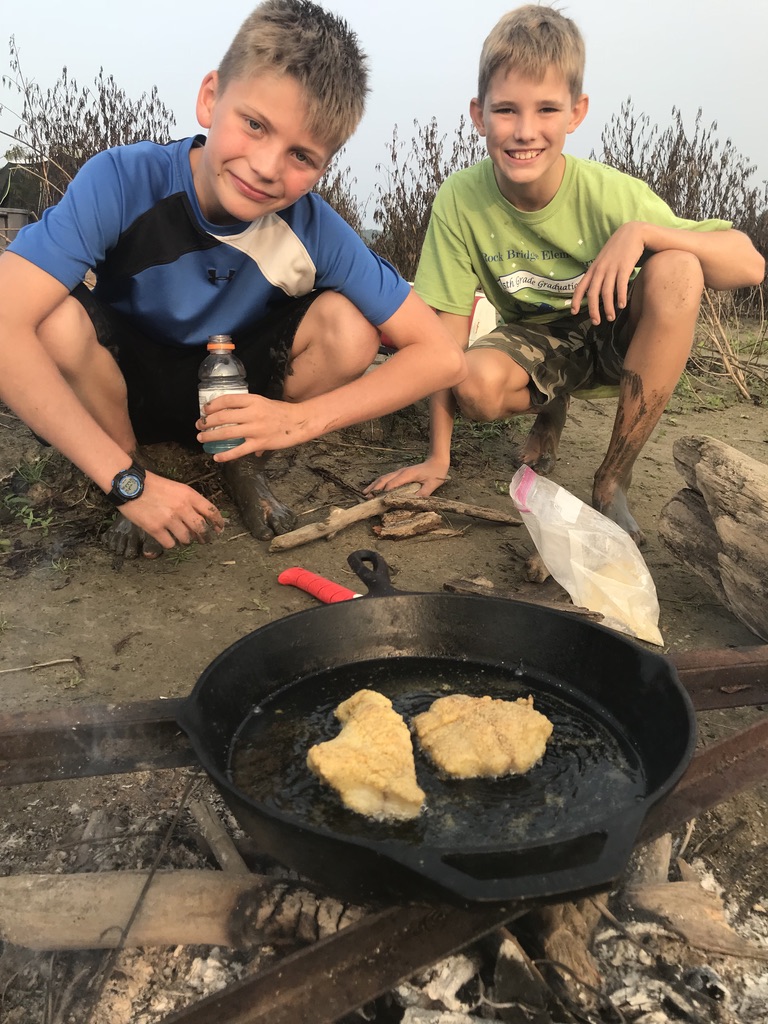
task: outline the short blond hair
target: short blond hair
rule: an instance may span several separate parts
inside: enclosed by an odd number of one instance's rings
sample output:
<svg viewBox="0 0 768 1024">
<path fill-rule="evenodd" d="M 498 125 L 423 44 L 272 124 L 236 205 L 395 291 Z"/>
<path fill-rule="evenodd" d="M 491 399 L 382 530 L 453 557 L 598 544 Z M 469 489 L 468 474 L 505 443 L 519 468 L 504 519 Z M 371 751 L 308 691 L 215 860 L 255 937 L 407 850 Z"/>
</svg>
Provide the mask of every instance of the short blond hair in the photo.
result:
<svg viewBox="0 0 768 1024">
<path fill-rule="evenodd" d="M 311 0 L 265 0 L 249 16 L 241 26 L 218 68 L 219 84 L 223 90 L 232 80 L 250 77 L 268 71 L 279 75 L 290 74 L 303 88 L 308 104 L 307 129 L 336 152 L 354 132 L 363 116 L 368 88 L 368 59 L 359 44 L 357 36 L 343 19 L 326 11 Z"/>
<path fill-rule="evenodd" d="M 551 7 L 544 5 L 529 4 L 510 11 L 501 17 L 484 42 L 480 59 L 478 86 L 478 102 L 483 103 L 492 77 L 499 69 L 507 73 L 512 70 L 539 82 L 552 67 L 563 75 L 574 101 L 581 95 L 585 61 L 585 48 L 582 35 L 574 22 Z"/>
</svg>

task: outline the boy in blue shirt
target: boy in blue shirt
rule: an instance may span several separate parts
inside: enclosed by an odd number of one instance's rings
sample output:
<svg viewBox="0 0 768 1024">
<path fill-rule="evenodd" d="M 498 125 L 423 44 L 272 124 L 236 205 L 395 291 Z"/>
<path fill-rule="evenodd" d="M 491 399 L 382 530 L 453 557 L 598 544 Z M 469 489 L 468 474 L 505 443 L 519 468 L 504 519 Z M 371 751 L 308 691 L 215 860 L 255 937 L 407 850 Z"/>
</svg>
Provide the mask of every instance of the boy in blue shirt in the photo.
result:
<svg viewBox="0 0 768 1024">
<path fill-rule="evenodd" d="M 185 442 L 244 437 L 245 443 L 217 456 L 251 533 L 265 539 L 293 527 L 293 514 L 272 496 L 263 474 L 263 455 L 405 406 L 417 398 L 458 383 L 465 371 L 463 354 L 439 320 L 389 265 L 372 253 L 346 223 L 311 190 L 362 117 L 367 89 L 366 59 L 347 23 L 307 0 L 265 0 L 244 23 L 217 70 L 205 75 L 197 97 L 196 117 L 208 134 L 162 146 L 145 142 L 100 153 L 81 169 L 59 203 L 21 233 L 0 259 L 0 397 L 36 432 L 90 476 L 122 513 L 108 533 L 111 549 L 121 554 L 155 556 L 173 545 L 207 540 L 224 525 L 219 511 L 194 489 L 151 472 L 138 444 L 169 440 Z M 212 334 L 231 334 L 253 393 L 213 400 L 197 418 L 197 371 Z M 378 351 L 380 326 L 395 343 L 395 357 L 363 377 Z M 93 292 L 82 284 L 90 268 L 97 274 Z"/>
<path fill-rule="evenodd" d="M 605 165 L 563 155 L 565 140 L 587 116 L 588 97 L 582 93 L 584 43 L 575 23 L 548 6 L 526 5 L 504 15 L 485 41 L 480 60 L 478 96 L 470 104 L 471 118 L 487 145 L 488 159 L 447 179 L 436 196 L 414 288 L 436 310 L 456 340 L 467 349 L 475 291 L 482 289 L 499 314 L 501 326 L 468 349 L 468 374 L 459 385 L 431 399 L 431 448 L 426 462 L 382 476 L 367 488 L 370 492 L 416 481 L 422 484 L 419 494 L 430 495 L 448 476 L 454 411 L 473 421 L 488 421 L 530 412 L 537 417 L 516 458 L 544 474 L 552 471 L 571 393 L 598 384 L 619 384 L 618 409 L 607 452 L 594 478 L 592 504 L 642 543 L 645 537 L 628 508 L 627 497 L 635 461 L 661 415 L 689 356 L 703 288 L 732 289 L 759 284 L 765 263 L 748 238 L 724 220 L 682 221 L 642 182 Z"/>
</svg>

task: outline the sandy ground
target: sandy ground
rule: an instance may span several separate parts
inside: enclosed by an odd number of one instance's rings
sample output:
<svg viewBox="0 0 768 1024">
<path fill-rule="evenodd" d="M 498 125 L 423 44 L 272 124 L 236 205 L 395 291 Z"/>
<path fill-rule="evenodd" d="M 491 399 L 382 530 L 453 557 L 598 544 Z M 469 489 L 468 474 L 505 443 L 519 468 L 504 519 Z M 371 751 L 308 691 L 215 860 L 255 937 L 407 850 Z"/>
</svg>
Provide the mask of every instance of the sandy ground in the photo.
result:
<svg viewBox="0 0 768 1024">
<path fill-rule="evenodd" d="M 451 518 L 451 525 L 466 529 L 460 537 L 383 541 L 373 535 L 370 522 L 354 526 L 332 538 L 277 555 L 245 533 L 208 459 L 167 446 L 156 450 L 168 473 L 198 485 L 230 516 L 226 530 L 213 544 L 175 551 L 156 562 L 114 560 L 97 539 L 111 513 L 99 493 L 57 456 L 45 450 L 7 410 L 0 410 L 0 685 L 4 711 L 42 712 L 57 707 L 184 696 L 213 657 L 245 634 L 287 614 L 314 606 L 311 597 L 276 583 L 282 569 L 297 564 L 362 590 L 346 565 L 348 553 L 365 547 L 380 551 L 396 573 L 395 585 L 404 590 L 435 591 L 448 580 L 480 573 L 498 587 L 527 591 L 521 566 L 533 549 L 525 529 Z M 656 528 L 661 507 L 683 484 L 672 463 L 672 444 L 679 436 L 707 434 L 722 439 L 754 458 L 764 459 L 768 437 L 768 408 L 742 401 L 717 410 L 706 400 L 673 399 L 637 466 L 631 505 L 649 540 L 643 552 L 656 584 L 661 610 L 660 625 L 668 651 L 760 643 L 660 542 Z M 301 524 L 323 517 L 330 506 L 354 504 L 354 493 L 380 473 L 423 454 L 423 411 L 409 411 L 387 421 L 334 435 L 274 459 L 274 491 L 299 513 Z M 51 851 L 22 854 L 10 839 L 39 827 L 43 845 L 57 842 L 53 819 L 66 819 L 69 829 L 117 792 L 121 799 L 145 801 L 145 812 L 156 801 L 155 782 L 124 780 L 20 787 L 3 793 L 4 816 L 0 841 L 0 873 L 49 869 Z M 765 804 L 768 790 L 765 786 L 714 811 L 696 824 L 693 843 L 744 911 L 764 899 L 766 874 Z M 459 428 L 451 479 L 439 495 L 511 512 L 507 488 L 513 472 L 509 452 L 529 425 L 523 421 L 495 428 Z M 566 427 L 555 479 L 584 500 L 589 500 L 592 475 L 608 443 L 615 401 L 574 402 Z M 699 717 L 700 743 L 732 733 L 760 715 L 761 708 L 710 713 Z M 537 593 L 562 600 L 563 592 L 550 580 Z"/>
</svg>

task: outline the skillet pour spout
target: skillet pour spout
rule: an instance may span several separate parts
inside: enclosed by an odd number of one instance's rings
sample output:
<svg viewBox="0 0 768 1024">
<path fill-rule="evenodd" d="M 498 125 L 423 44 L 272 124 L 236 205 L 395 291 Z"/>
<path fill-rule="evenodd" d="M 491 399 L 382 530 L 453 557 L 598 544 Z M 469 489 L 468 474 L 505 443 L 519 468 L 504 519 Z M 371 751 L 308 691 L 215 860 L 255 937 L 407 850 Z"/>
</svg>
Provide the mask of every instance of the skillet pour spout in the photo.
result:
<svg viewBox="0 0 768 1024">
<path fill-rule="evenodd" d="M 647 810 L 673 787 L 687 766 L 695 745 L 695 720 L 691 703 L 671 661 L 622 635 L 567 613 L 504 599 L 442 593 L 406 593 L 393 588 L 386 563 L 377 552 L 358 551 L 348 561 L 370 592 L 362 599 L 317 607 L 274 621 L 245 636 L 219 655 L 204 671 L 182 708 L 178 722 L 241 825 L 262 851 L 333 893 L 352 900 L 424 898 L 470 903 L 565 897 L 609 886 L 625 868 Z M 305 767 L 308 747 L 338 734 L 334 710 L 339 703 L 364 686 L 384 693 L 407 721 L 447 692 L 512 699 L 532 694 L 535 706 L 555 723 L 544 758 L 524 776 L 462 780 L 441 778 L 416 746 L 417 780 L 427 794 L 426 809 L 414 823 L 377 823 L 348 811 Z"/>
</svg>

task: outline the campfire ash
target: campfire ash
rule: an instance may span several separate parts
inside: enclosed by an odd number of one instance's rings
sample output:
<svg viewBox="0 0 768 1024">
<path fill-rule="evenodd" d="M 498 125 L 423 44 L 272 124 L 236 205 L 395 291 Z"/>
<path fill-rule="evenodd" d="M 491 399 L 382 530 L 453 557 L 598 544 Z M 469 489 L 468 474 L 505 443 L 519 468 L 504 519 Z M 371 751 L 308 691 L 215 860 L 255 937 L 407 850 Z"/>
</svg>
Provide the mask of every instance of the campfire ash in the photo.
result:
<svg viewBox="0 0 768 1024">
<path fill-rule="evenodd" d="M 722 890 L 703 858 L 684 859 L 689 835 L 675 843 L 668 835 L 636 854 L 617 891 L 533 910 L 474 945 L 405 980 L 388 994 L 345 1018 L 344 1024 L 466 1024 L 483 1019 L 518 1024 L 677 1024 L 681 1021 L 726 1024 L 765 1024 L 768 1001 L 768 913 L 759 902 L 746 907 Z M 52 784 L 60 799 L 41 816 L 41 792 L 31 787 L 20 817 L 0 823 L 1 883 L 32 874 L 82 882 L 96 874 L 102 883 L 156 866 L 162 872 L 196 872 L 212 878 L 262 878 L 262 903 L 251 915 L 263 940 L 239 949 L 223 944 L 172 943 L 156 946 L 36 952 L 6 941 L 0 956 L 0 1021 L 10 1024 L 155 1024 L 238 981 L 260 974 L 288 953 L 356 921 L 366 912 L 313 894 L 299 879 L 275 865 L 253 859 L 249 844 L 206 780 L 200 780 L 195 813 L 178 814 L 178 801 L 190 778 L 189 772 L 157 772 L 131 776 L 131 783 L 79 782 Z M 75 930 L 75 916 L 63 923 L 62 934 Z M 270 917 L 271 939 L 266 941 L 265 917 Z M 168 827 L 178 817 L 173 837 L 168 841 Z"/>
</svg>

